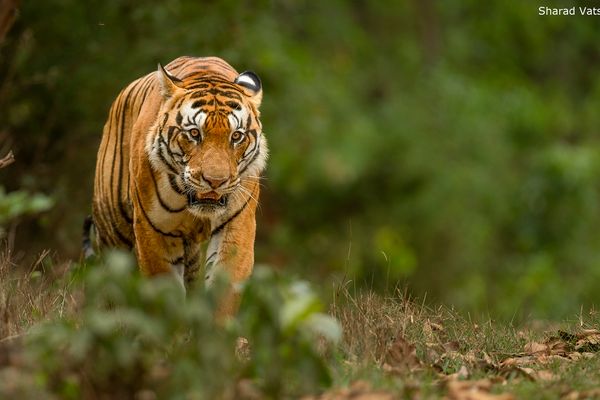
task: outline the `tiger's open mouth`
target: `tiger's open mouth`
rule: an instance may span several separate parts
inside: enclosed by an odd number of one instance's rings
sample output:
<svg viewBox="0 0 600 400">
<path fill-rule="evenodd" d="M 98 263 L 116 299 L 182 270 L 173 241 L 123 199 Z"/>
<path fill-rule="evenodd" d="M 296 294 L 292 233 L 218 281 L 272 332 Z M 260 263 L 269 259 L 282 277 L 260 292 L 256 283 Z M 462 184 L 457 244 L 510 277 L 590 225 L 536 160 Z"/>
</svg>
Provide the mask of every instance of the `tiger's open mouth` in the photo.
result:
<svg viewBox="0 0 600 400">
<path fill-rule="evenodd" d="M 196 191 L 188 193 L 188 206 L 204 206 L 219 207 L 223 207 L 227 205 L 227 195 L 220 196 L 216 192 L 212 191 L 207 193 L 199 194 Z"/>
</svg>

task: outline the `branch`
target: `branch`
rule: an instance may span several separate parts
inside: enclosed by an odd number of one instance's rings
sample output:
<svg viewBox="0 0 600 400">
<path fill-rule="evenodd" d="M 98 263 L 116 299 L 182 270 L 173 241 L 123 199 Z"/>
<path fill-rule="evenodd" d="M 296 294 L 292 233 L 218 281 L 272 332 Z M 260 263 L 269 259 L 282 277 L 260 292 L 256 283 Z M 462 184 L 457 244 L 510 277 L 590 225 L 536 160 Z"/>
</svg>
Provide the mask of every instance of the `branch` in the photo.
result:
<svg viewBox="0 0 600 400">
<path fill-rule="evenodd" d="M 13 163 L 15 160 L 14 156 L 12 151 L 9 151 L 9 152 L 6 156 L 1 159 L 0 160 L 0 169 L 1 169 Z"/>
<path fill-rule="evenodd" d="M 19 0 L 0 0 L 0 43 L 3 42 L 6 35 L 14 23 L 17 16 Z"/>
</svg>

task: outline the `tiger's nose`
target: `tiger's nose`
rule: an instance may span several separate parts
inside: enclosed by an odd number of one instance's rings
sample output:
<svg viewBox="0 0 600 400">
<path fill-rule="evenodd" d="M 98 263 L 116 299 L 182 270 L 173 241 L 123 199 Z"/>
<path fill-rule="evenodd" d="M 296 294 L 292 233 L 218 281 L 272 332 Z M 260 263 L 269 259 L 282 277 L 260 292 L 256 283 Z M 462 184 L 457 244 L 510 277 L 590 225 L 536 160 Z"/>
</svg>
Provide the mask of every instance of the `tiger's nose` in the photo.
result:
<svg viewBox="0 0 600 400">
<path fill-rule="evenodd" d="M 224 176 L 219 176 L 217 177 L 203 174 L 202 176 L 203 180 L 207 182 L 210 186 L 211 188 L 215 189 L 219 187 L 229 179 L 228 177 Z"/>
</svg>

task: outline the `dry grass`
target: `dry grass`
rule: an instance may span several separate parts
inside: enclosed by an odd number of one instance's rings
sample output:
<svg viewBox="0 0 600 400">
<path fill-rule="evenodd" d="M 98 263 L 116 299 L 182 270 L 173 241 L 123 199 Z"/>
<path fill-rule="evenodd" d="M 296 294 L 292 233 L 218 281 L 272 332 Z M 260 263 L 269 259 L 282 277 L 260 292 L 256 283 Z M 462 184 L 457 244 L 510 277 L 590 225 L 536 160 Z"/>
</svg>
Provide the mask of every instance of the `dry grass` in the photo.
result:
<svg viewBox="0 0 600 400">
<path fill-rule="evenodd" d="M 25 268 L 13 262 L 10 250 L 5 249 L 0 255 L 0 342 L 10 341 L 21 336 L 34 324 L 40 321 L 60 316 L 75 309 L 77 303 L 74 295 L 69 289 L 69 283 L 62 278 L 70 266 L 70 262 L 53 266 L 49 251 L 42 252 L 31 265 Z"/>
<path fill-rule="evenodd" d="M 587 319 L 581 316 L 571 323 L 542 322 L 537 321 L 517 327 L 488 320 L 476 322 L 462 316 L 458 312 L 442 307 L 431 309 L 410 299 L 404 291 L 398 290 L 391 296 L 385 297 L 372 292 L 350 293 L 346 290 L 338 290 L 331 312 L 342 323 L 344 335 L 342 368 L 338 368 L 338 386 L 352 387 L 351 382 L 368 381 L 373 388 L 384 388 L 390 393 L 400 394 L 400 398 L 500 399 L 527 398 L 586 398 L 600 382 L 600 374 L 597 367 L 600 362 L 600 334 L 597 316 L 590 314 Z M 346 397 L 332 397 L 340 400 Z"/>
<path fill-rule="evenodd" d="M 370 362 L 380 362 L 396 336 L 399 332 L 405 335 L 415 321 L 424 319 L 424 307 L 418 307 L 413 303 L 405 300 L 403 294 L 398 291 L 399 299 L 385 298 L 373 292 L 365 292 L 352 295 L 346 290 L 336 295 L 338 301 L 332 307 L 331 313 L 336 317 L 343 327 L 345 351 L 358 359 Z"/>
</svg>

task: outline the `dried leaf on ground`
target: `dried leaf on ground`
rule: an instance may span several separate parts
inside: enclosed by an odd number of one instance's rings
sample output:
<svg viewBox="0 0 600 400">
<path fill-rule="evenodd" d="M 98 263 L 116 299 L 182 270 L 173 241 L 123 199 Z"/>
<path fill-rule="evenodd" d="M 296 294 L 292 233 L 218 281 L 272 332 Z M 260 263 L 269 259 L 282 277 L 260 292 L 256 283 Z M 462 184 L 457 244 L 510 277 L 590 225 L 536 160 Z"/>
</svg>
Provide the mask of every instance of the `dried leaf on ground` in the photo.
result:
<svg viewBox="0 0 600 400">
<path fill-rule="evenodd" d="M 251 379 L 242 379 L 236 384 L 235 391 L 235 398 L 241 400 L 259 400 L 264 398 L 265 396 L 258 388 Z"/>
<path fill-rule="evenodd" d="M 498 394 L 492 394 L 490 391 L 493 385 L 492 381 L 488 379 L 480 379 L 482 380 L 470 381 L 447 381 L 447 400 L 513 400 L 514 396 L 508 393 Z"/>
<path fill-rule="evenodd" d="M 428 342 L 442 342 L 447 341 L 447 334 L 442 324 L 430 321 L 428 318 L 423 325 L 423 333 L 425 337 Z"/>
<path fill-rule="evenodd" d="M 517 354 L 503 360 L 500 364 L 500 368 L 504 368 L 518 366 L 518 367 L 536 364 L 545 364 L 555 361 L 575 361 L 585 357 L 588 358 L 592 357 L 594 353 L 600 351 L 600 331 L 593 329 L 587 329 L 575 334 L 559 330 L 557 336 L 548 337 L 543 343 L 535 342 L 527 343 L 524 347 L 524 353 Z"/>
<path fill-rule="evenodd" d="M 575 400 L 592 399 L 596 399 L 600 398 L 600 389 L 596 388 L 598 389 L 593 389 L 585 391 L 570 391 L 565 394 L 560 398 L 563 400 Z"/>
<path fill-rule="evenodd" d="M 530 342 L 532 343 L 527 343 L 524 347 L 524 351 L 529 354 L 543 352 L 547 351 L 548 347 L 546 344 L 535 342 Z"/>
<path fill-rule="evenodd" d="M 531 381 L 551 381 L 556 379 L 556 376 L 551 372 L 547 370 L 537 370 L 533 368 L 529 367 L 523 367 L 515 365 L 510 366 L 505 366 L 499 369 L 502 375 L 508 379 L 509 378 L 523 377 Z"/>
<path fill-rule="evenodd" d="M 557 379 L 556 375 L 550 371 L 546 370 L 537 370 L 539 371 L 534 371 L 534 377 L 539 381 L 553 381 Z"/>
<path fill-rule="evenodd" d="M 319 396 L 312 396 L 304 397 L 300 400 L 377 400 L 395 400 L 397 397 L 390 393 L 379 390 L 373 390 L 368 382 L 362 381 L 355 381 L 349 388 L 345 388 L 333 390 L 324 393 Z"/>
<path fill-rule="evenodd" d="M 383 368 L 387 371 L 396 373 L 400 373 L 414 370 L 421 367 L 421 363 L 416 354 L 416 347 L 407 341 L 400 332 L 399 332 L 391 346 L 389 348 L 384 358 Z"/>
<path fill-rule="evenodd" d="M 593 329 L 587 329 L 589 330 L 584 330 L 577 335 L 577 340 L 575 344 L 575 350 L 582 352 L 600 352 L 600 331 Z"/>
<path fill-rule="evenodd" d="M 468 369 L 465 365 L 462 365 L 457 372 L 454 373 L 449 375 L 445 376 L 442 375 L 442 379 L 447 380 L 454 380 L 467 379 L 470 377 L 470 373 Z"/>
</svg>

